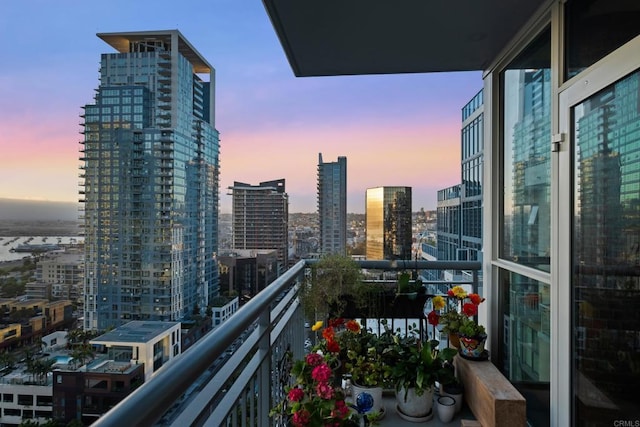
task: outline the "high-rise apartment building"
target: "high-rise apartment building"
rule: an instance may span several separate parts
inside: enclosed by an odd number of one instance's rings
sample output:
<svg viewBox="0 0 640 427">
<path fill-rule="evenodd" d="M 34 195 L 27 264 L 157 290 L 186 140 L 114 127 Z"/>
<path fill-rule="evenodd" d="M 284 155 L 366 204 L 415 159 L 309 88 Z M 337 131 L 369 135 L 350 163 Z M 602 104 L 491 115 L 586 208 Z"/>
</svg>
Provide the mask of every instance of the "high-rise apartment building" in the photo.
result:
<svg viewBox="0 0 640 427">
<path fill-rule="evenodd" d="M 347 210 L 347 158 L 343 156 L 338 157 L 336 162 L 324 162 L 320 152 L 318 163 L 318 215 L 320 236 L 319 247 L 321 254 L 346 254 Z"/>
<path fill-rule="evenodd" d="M 407 260 L 412 259 L 412 187 L 377 187 L 366 190 L 366 259 L 371 260 L 392 260 L 396 259 Z"/>
<path fill-rule="evenodd" d="M 93 102 L 84 107 L 84 138 L 81 157 L 84 182 L 80 192 L 84 203 L 85 257 L 85 294 L 84 329 L 102 330 L 134 320 L 178 320 L 208 305 L 210 298 L 218 294 L 217 238 L 219 152 L 218 132 L 215 128 L 215 70 L 177 30 L 112 33 L 97 34 L 116 51 L 101 55 L 100 80 Z"/>
<path fill-rule="evenodd" d="M 462 109 L 461 154 L 461 183 L 438 191 L 437 196 L 437 260 L 481 260 L 482 238 L 482 191 L 483 169 L 483 145 L 484 113 L 483 92 L 481 89 Z"/>
<path fill-rule="evenodd" d="M 258 185 L 252 185 L 236 181 L 230 189 L 232 196 L 232 233 L 233 249 L 274 249 L 278 250 L 279 274 L 288 268 L 288 196 L 285 190 L 285 179 L 262 182 Z"/>
</svg>

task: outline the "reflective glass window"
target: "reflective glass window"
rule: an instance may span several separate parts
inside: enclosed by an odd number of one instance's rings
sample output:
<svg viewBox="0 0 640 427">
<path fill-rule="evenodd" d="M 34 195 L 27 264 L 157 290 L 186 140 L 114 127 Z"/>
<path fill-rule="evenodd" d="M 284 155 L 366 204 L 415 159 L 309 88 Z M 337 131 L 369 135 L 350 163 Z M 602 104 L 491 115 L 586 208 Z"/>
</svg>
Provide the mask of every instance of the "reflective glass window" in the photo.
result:
<svg viewBox="0 0 640 427">
<path fill-rule="evenodd" d="M 550 271 L 550 200 L 551 178 L 550 170 L 551 160 L 550 138 L 551 134 L 550 31 L 548 28 L 505 68 L 501 75 L 503 138 L 503 197 L 501 257 L 544 271 Z"/>
</svg>

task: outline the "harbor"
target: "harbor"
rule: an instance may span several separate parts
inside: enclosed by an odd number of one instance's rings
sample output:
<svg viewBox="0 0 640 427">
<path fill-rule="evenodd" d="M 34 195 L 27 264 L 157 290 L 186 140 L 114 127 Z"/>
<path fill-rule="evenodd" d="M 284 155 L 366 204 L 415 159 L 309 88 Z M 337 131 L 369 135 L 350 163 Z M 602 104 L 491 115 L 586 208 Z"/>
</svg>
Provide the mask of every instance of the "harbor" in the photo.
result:
<svg viewBox="0 0 640 427">
<path fill-rule="evenodd" d="M 35 253 L 49 252 L 59 250 L 64 250 L 65 246 L 82 243 L 84 238 L 76 236 L 0 236 L 0 262 L 15 261 L 28 257 Z"/>
</svg>

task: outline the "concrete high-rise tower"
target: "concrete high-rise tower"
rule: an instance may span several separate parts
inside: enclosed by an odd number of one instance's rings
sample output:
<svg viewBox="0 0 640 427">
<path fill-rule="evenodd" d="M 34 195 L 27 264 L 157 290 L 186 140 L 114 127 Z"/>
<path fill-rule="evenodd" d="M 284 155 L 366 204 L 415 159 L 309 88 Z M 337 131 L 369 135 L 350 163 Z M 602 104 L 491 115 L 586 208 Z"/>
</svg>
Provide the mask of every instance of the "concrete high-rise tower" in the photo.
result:
<svg viewBox="0 0 640 427">
<path fill-rule="evenodd" d="M 234 249 L 277 249 L 281 273 L 288 268 L 288 196 L 285 190 L 285 179 L 262 182 L 256 186 L 235 181 L 233 186 L 229 187 L 232 195 L 232 240 Z"/>
<path fill-rule="evenodd" d="M 412 187 L 378 187 L 366 189 L 366 259 L 371 260 L 408 260 L 412 259 Z"/>
<path fill-rule="evenodd" d="M 84 107 L 84 138 L 81 157 L 83 182 L 80 193 L 84 203 L 85 255 L 85 294 L 84 329 L 102 330 L 136 320 L 179 320 L 207 306 L 211 297 L 217 295 L 219 285 L 217 265 L 219 141 L 215 123 L 215 70 L 177 30 L 97 34 L 116 51 L 101 55 L 100 80 L 93 102 Z"/>
<path fill-rule="evenodd" d="M 324 162 L 320 152 L 318 163 L 318 212 L 320 235 L 319 249 L 321 254 L 346 254 L 347 208 L 347 158 L 342 156 L 338 158 L 336 162 Z"/>
</svg>

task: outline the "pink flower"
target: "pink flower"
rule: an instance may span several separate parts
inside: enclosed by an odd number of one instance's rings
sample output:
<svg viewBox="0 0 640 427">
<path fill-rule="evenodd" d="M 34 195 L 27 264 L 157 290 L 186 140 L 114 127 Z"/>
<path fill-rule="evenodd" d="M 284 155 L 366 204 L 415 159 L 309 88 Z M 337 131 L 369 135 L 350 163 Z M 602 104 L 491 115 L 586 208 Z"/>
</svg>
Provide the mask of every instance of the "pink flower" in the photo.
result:
<svg viewBox="0 0 640 427">
<path fill-rule="evenodd" d="M 310 353 L 306 355 L 306 363 L 310 366 L 316 366 L 323 362 L 323 358 L 320 354 L 316 353 Z"/>
<path fill-rule="evenodd" d="M 288 394 L 288 399 L 293 402 L 297 402 L 303 399 L 304 395 L 304 391 L 301 389 L 296 387 L 291 389 Z"/>
<path fill-rule="evenodd" d="M 334 393 L 333 388 L 326 382 L 319 382 L 316 387 L 316 392 L 319 397 L 323 399 L 328 400 L 332 398 Z"/>
<path fill-rule="evenodd" d="M 324 382 L 328 381 L 332 374 L 332 372 L 328 365 L 323 363 L 315 367 L 312 371 L 312 378 L 316 381 L 320 382 Z"/>
<path fill-rule="evenodd" d="M 297 427 L 303 427 L 308 425 L 310 420 L 310 414 L 307 410 L 303 409 L 300 410 L 294 413 L 292 421 L 294 426 Z"/>
</svg>

